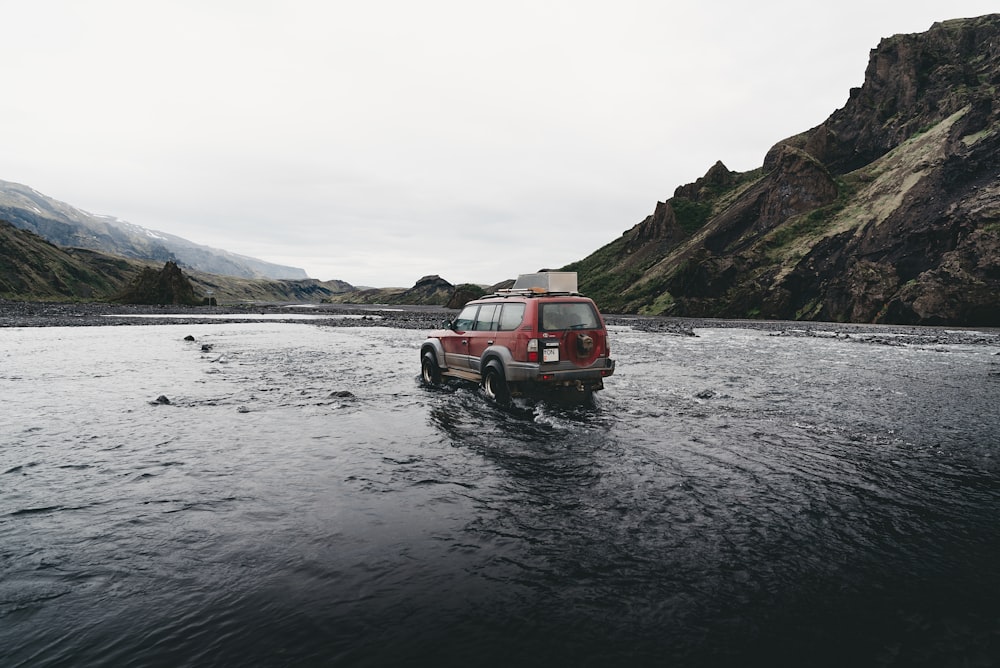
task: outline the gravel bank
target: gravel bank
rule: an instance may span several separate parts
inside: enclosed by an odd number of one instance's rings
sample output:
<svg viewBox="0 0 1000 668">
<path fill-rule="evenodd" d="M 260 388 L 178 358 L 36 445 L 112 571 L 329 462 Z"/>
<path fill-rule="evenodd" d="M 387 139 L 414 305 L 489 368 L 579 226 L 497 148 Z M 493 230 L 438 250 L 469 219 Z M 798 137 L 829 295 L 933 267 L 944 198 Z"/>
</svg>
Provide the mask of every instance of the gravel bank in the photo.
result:
<svg viewBox="0 0 1000 668">
<path fill-rule="evenodd" d="M 323 324 L 342 326 L 385 326 L 414 329 L 431 329 L 439 327 L 453 311 L 438 307 L 399 307 L 329 304 L 304 305 L 290 304 L 245 304 L 209 307 L 126 305 L 99 303 L 74 303 L 20 302 L 0 300 L 0 327 L 42 327 L 187 324 L 229 322 L 245 322 L 250 319 L 265 319 L 270 322 L 285 322 Z"/>
<path fill-rule="evenodd" d="M 429 330 L 438 328 L 457 311 L 441 307 L 322 304 L 246 304 L 210 307 L 123 305 L 100 303 L 55 303 L 0 300 L 0 327 L 116 326 L 129 325 L 195 324 L 209 322 L 242 322 L 256 318 L 265 318 L 269 321 L 319 324 L 343 327 L 376 326 Z M 627 326 L 644 331 L 683 336 L 696 336 L 699 328 L 739 328 L 766 331 L 775 336 L 829 338 L 884 345 L 1000 345 L 1000 328 L 954 328 L 807 322 L 674 318 L 605 314 L 609 326 Z"/>
</svg>

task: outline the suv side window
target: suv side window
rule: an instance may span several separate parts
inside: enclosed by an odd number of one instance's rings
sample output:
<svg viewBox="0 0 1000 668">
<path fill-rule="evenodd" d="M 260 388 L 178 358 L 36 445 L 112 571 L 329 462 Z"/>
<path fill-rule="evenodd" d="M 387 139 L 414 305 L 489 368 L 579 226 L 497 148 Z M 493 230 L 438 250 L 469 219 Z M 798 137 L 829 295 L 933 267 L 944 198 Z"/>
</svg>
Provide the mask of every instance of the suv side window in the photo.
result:
<svg viewBox="0 0 1000 668">
<path fill-rule="evenodd" d="M 569 329 L 594 329 L 599 327 L 599 322 L 593 308 L 587 302 L 561 302 L 540 304 L 540 328 L 544 331 L 555 331 Z"/>
<path fill-rule="evenodd" d="M 523 320 L 525 309 L 525 303 L 514 302 L 512 303 L 505 303 L 502 308 L 499 325 L 499 331 L 512 331 L 518 328 Z"/>
<path fill-rule="evenodd" d="M 453 322 L 452 330 L 457 331 L 467 331 L 472 329 L 476 319 L 476 312 L 480 305 L 466 305 Z"/>
<path fill-rule="evenodd" d="M 474 329 L 478 331 L 490 331 L 496 329 L 497 319 L 500 304 L 482 304 L 479 310 Z"/>
</svg>

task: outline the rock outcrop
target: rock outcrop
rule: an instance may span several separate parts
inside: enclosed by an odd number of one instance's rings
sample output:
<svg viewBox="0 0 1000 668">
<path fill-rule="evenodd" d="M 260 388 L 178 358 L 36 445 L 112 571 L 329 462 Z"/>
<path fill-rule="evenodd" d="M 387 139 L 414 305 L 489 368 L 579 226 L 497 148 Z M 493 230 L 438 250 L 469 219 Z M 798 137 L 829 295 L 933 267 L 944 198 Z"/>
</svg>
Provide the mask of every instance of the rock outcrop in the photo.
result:
<svg viewBox="0 0 1000 668">
<path fill-rule="evenodd" d="M 202 303 L 202 297 L 196 295 L 192 284 L 174 262 L 167 262 L 160 271 L 150 268 L 144 269 L 132 284 L 112 300 L 120 303 L 131 304 L 160 305 L 197 305 Z"/>
<path fill-rule="evenodd" d="M 676 189 L 672 198 L 657 204 L 653 214 L 612 243 L 565 269 L 579 271 L 582 291 L 594 296 L 605 311 L 718 317 L 795 319 L 918 324 L 1000 325 L 1000 95 L 1000 14 L 936 24 L 926 33 L 885 38 L 871 54 L 863 86 L 851 91 L 847 103 L 818 127 L 775 143 L 759 170 L 735 174 L 718 162 L 700 179 Z"/>
</svg>

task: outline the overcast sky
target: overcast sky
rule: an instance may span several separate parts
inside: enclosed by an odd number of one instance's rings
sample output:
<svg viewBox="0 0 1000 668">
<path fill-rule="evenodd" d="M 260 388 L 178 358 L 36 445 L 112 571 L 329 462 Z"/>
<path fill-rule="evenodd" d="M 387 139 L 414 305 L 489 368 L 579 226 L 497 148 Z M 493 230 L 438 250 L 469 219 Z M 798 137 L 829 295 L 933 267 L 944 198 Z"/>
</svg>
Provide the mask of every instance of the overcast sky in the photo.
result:
<svg viewBox="0 0 1000 668">
<path fill-rule="evenodd" d="M 107 214 L 200 243 L 303 269 L 312 277 L 375 286 L 411 286 L 424 274 L 439 274 L 448 281 L 488 283 L 581 259 L 642 220 L 678 186 L 697 179 L 718 159 L 738 172 L 757 168 L 774 142 L 822 123 L 862 82 L 870 50 L 890 34 L 924 32 L 936 21 L 1000 11 L 994 0 L 842 0 L 838 2 L 616 0 L 612 2 L 431 0 L 273 1 L 0 0 L 3 11 L 0 179 L 18 182 L 93 213 Z"/>
</svg>

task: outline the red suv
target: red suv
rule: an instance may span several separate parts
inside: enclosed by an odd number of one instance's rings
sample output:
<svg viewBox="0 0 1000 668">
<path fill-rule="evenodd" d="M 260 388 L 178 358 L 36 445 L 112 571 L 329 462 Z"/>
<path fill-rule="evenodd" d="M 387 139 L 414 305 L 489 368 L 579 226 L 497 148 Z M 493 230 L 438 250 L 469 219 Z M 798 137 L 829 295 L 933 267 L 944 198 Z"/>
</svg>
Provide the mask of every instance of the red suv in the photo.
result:
<svg viewBox="0 0 1000 668">
<path fill-rule="evenodd" d="M 606 326 L 593 300 L 578 294 L 575 272 L 547 272 L 519 276 L 512 288 L 468 303 L 446 329 L 432 332 L 420 349 L 422 382 L 433 385 L 440 383 L 443 377 L 456 377 L 480 383 L 488 397 L 502 404 L 509 403 L 511 397 L 526 394 L 533 390 L 572 390 L 578 397 L 589 398 L 593 392 L 603 388 L 603 378 L 614 374 L 615 362 L 611 359 Z"/>
</svg>

